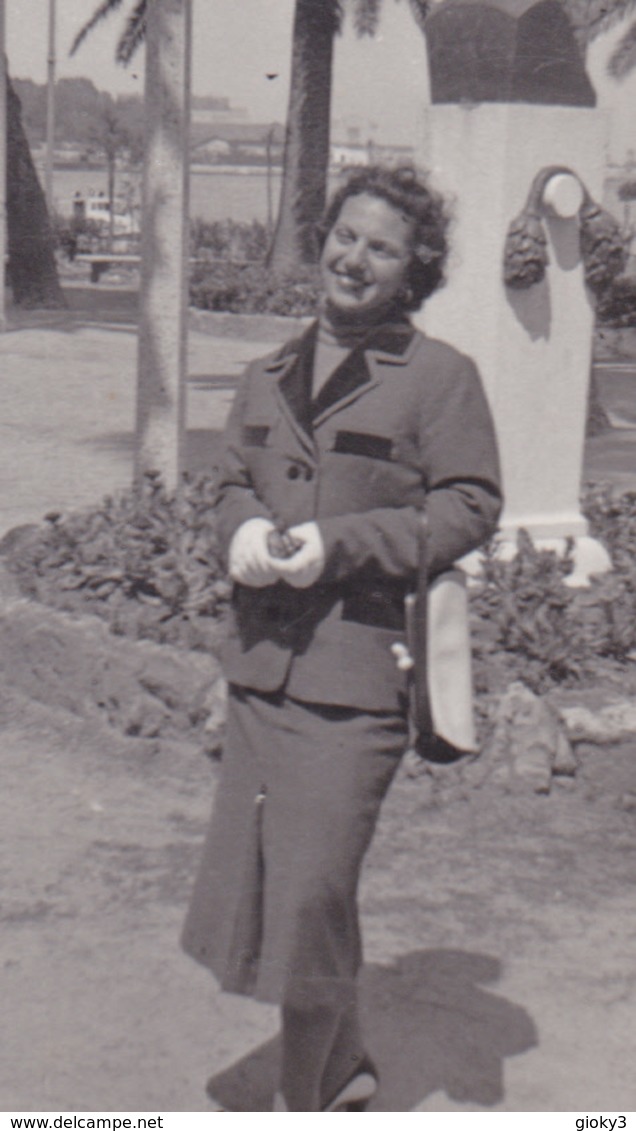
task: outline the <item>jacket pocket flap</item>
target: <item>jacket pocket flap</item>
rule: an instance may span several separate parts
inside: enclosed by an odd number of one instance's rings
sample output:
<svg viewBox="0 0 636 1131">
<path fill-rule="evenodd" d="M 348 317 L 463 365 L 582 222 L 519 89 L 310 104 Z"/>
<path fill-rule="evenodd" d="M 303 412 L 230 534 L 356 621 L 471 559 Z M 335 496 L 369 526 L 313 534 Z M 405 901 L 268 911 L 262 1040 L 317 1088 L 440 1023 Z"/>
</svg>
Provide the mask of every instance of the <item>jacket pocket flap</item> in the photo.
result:
<svg viewBox="0 0 636 1131">
<path fill-rule="evenodd" d="M 393 440 L 389 437 L 367 433 L 348 431 L 338 431 L 336 435 L 333 450 L 338 453 L 362 456 L 369 458 L 389 461 L 393 459 Z"/>
</svg>

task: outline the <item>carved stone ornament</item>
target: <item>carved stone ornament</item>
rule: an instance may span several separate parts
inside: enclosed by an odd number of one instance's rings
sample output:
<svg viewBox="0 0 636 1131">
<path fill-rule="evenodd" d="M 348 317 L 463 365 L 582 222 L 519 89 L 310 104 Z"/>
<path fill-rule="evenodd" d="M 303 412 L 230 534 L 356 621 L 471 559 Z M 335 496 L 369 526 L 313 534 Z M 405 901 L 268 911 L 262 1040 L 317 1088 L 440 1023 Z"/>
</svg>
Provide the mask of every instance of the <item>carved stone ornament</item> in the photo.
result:
<svg viewBox="0 0 636 1131">
<path fill-rule="evenodd" d="M 510 223 L 504 249 L 504 283 L 514 289 L 526 289 L 542 280 L 549 262 L 547 239 L 543 224 L 545 209 L 544 194 L 549 181 L 553 178 L 564 174 L 577 177 L 568 167 L 550 166 L 541 170 L 533 180 L 524 208 Z M 612 215 L 593 200 L 585 186 L 580 181 L 583 192 L 583 199 L 578 215 L 581 254 L 584 266 L 586 284 L 596 293 L 602 292 L 626 267 L 627 251 L 619 224 Z"/>
<path fill-rule="evenodd" d="M 433 103 L 456 103 L 505 102 L 589 107 L 596 105 L 596 96 L 586 71 L 569 19 L 559 0 L 444 0 L 431 11 L 425 24 L 432 99 Z"/>
</svg>

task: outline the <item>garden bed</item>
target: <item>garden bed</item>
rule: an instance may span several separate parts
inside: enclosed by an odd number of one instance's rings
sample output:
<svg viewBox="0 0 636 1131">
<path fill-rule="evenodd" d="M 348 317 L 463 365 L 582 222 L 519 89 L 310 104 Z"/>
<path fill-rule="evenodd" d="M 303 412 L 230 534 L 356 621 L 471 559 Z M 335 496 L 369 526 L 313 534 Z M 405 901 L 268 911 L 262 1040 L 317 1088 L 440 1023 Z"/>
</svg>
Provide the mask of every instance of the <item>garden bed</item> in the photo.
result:
<svg viewBox="0 0 636 1131">
<path fill-rule="evenodd" d="M 190 732 L 214 747 L 222 716 L 222 682 L 217 657 L 224 634 L 230 588 L 215 539 L 215 480 L 205 476 L 185 484 L 179 493 L 168 493 L 155 475 L 148 475 L 140 490 L 105 499 L 99 506 L 65 515 L 51 513 L 43 524 L 12 530 L 0 543 L 6 574 L 0 664 L 7 685 L 56 706 L 100 715 L 126 734 L 150 737 Z M 576 716 L 576 738 L 612 741 L 635 730 L 636 714 L 631 705 L 636 696 L 636 493 L 617 494 L 599 487 L 587 491 L 585 506 L 593 534 L 605 543 L 615 564 L 613 573 L 594 579 L 589 589 L 572 589 L 566 584 L 572 561 L 535 548 L 522 532 L 516 559 L 504 563 L 493 547 L 486 551 L 482 578 L 471 592 L 474 670 L 482 740 L 487 737 L 493 705 L 513 681 L 520 681 L 538 695 L 549 695 L 559 707 L 586 708 Z M 592 721 L 606 712 L 602 726 Z"/>
</svg>

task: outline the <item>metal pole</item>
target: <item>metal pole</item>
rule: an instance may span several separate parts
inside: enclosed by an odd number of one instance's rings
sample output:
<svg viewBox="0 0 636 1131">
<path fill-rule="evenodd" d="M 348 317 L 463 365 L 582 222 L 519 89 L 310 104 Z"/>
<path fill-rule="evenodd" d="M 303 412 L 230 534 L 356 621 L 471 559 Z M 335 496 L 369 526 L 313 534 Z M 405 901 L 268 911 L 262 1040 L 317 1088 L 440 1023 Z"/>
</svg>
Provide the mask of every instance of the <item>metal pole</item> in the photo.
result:
<svg viewBox="0 0 636 1131">
<path fill-rule="evenodd" d="M 267 180 L 266 184 L 267 190 L 267 234 L 270 239 L 273 231 L 273 211 L 272 188 L 272 150 L 273 138 L 275 126 L 271 126 L 269 130 L 267 136 L 266 154 L 267 166 Z"/>
<path fill-rule="evenodd" d="M 6 325 L 5 312 L 5 289 L 7 245 L 6 222 L 6 140 L 7 118 L 7 73 L 5 49 L 5 0 L 0 0 L 0 332 L 4 330 Z"/>
<path fill-rule="evenodd" d="M 56 59 L 55 49 L 56 41 L 56 0 L 49 0 L 48 44 L 47 65 L 47 118 L 46 141 L 45 178 L 45 193 L 49 215 L 53 210 L 54 203 L 53 180 L 54 148 L 55 144 L 55 81 Z"/>
<path fill-rule="evenodd" d="M 189 244 L 189 213 L 188 208 L 190 71 L 192 0 L 154 0 L 147 8 L 145 114 L 145 141 L 141 257 L 140 320 L 139 324 L 135 472 L 137 478 L 149 471 L 158 471 L 169 488 L 177 485 L 182 469 L 184 429 Z"/>
</svg>

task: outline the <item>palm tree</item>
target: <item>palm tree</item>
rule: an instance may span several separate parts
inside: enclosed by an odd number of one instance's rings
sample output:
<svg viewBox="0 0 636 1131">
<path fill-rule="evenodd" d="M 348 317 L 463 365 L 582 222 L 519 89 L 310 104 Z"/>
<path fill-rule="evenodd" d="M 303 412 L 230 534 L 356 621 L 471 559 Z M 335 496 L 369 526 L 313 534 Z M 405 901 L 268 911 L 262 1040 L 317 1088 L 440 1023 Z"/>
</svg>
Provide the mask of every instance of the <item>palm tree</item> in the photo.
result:
<svg viewBox="0 0 636 1131">
<path fill-rule="evenodd" d="M 319 5 L 313 0 L 296 0 L 292 41 L 291 76 L 287 118 L 281 198 L 277 222 L 267 262 L 274 270 L 285 271 L 303 263 L 315 261 L 314 226 L 324 209 L 330 144 L 330 115 L 334 37 L 339 27 L 342 14 L 340 0 L 325 0 Z"/>
<path fill-rule="evenodd" d="M 636 11 L 636 0 L 561 0 L 574 28 L 579 44 L 584 51 L 591 42 L 625 20 Z M 636 21 L 626 29 L 609 59 L 608 68 L 610 74 L 617 79 L 623 79 L 636 68 Z"/>
<path fill-rule="evenodd" d="M 360 35 L 374 35 L 378 25 L 382 0 L 323 0 L 319 5 L 313 0 L 296 0 L 292 41 L 291 81 L 288 107 L 283 175 L 279 215 L 267 262 L 275 270 L 286 272 L 300 265 L 314 262 L 316 258 L 315 225 L 325 209 L 330 145 L 330 119 L 334 39 L 347 8 L 351 10 L 356 29 Z M 408 0 L 421 27 L 429 6 L 429 0 Z"/>
<path fill-rule="evenodd" d="M 350 11 L 359 35 L 373 35 L 377 29 L 383 0 L 296 0 L 292 46 L 291 76 L 282 189 L 278 220 L 268 260 L 273 269 L 284 271 L 314 260 L 316 253 L 312 236 L 313 226 L 324 208 L 329 156 L 329 129 L 334 39 L 346 11 Z M 636 9 L 636 0 L 561 0 L 573 23 L 579 42 L 583 49 L 596 37 L 624 19 Z M 126 64 L 143 39 L 148 0 L 129 0 L 130 8 L 116 54 L 117 60 Z M 610 61 L 610 72 L 618 79 L 636 66 L 636 27 L 635 23 L 625 32 Z M 121 8 L 126 0 L 103 0 L 79 33 L 71 50 L 76 50 L 89 32 L 111 13 Z M 408 0 L 416 20 L 422 30 L 432 0 Z"/>
<path fill-rule="evenodd" d="M 137 49 L 144 40 L 147 0 L 133 0 L 132 5 L 116 48 L 116 60 L 125 65 L 129 62 Z M 70 54 L 74 54 L 93 29 L 100 24 L 103 20 L 122 7 L 124 0 L 102 0 L 94 13 L 78 32 L 72 44 Z"/>
</svg>

